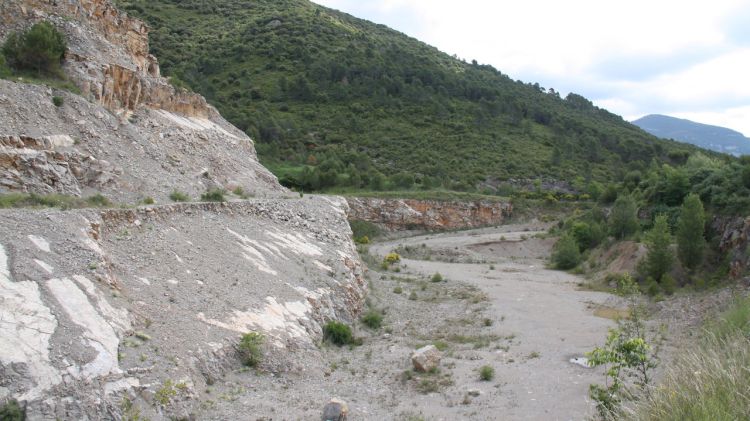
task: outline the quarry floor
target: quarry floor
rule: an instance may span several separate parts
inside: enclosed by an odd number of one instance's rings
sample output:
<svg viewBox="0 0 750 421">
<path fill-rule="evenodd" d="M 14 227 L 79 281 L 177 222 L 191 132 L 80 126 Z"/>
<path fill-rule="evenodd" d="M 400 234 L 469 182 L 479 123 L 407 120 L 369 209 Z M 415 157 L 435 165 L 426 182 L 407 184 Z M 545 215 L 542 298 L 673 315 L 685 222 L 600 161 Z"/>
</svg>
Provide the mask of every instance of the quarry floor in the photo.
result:
<svg viewBox="0 0 750 421">
<path fill-rule="evenodd" d="M 363 340 L 361 346 L 339 347 L 323 343 L 318 350 L 298 351 L 302 369 L 276 374 L 239 370 L 231 373 L 199 398 L 203 403 L 198 419 L 236 419 L 238 407 L 248 409 L 246 420 L 319 420 L 323 405 L 334 396 L 348 402 L 351 420 L 584 420 L 595 412 L 588 395 L 589 384 L 603 382 L 602 371 L 575 364 L 569 361 L 602 344 L 613 320 L 596 316 L 597 310 L 624 306 L 616 296 L 579 289 L 580 277 L 545 268 L 554 239 L 544 239 L 542 226 L 530 224 L 416 236 L 375 243 L 359 251 L 370 268 L 369 308 L 384 313 L 383 327 L 374 331 L 357 322 L 354 334 Z M 444 350 L 439 371 L 428 374 L 414 372 L 409 357 L 414 350 L 431 342 Z M 384 255 L 396 249 L 403 257 L 400 263 L 385 270 L 379 266 Z M 496 375 L 489 381 L 480 380 L 479 369 L 486 365 L 493 367 Z M 440 273 L 445 280 L 432 283 L 433 274 Z"/>
<path fill-rule="evenodd" d="M 570 363 L 571 359 L 579 357 L 602 343 L 613 321 L 596 315 L 604 312 L 596 310 L 624 307 L 617 297 L 605 293 L 582 290 L 578 285 L 583 279 L 564 272 L 549 270 L 546 266 L 554 239 L 545 239 L 542 227 L 531 224 L 418 236 L 394 240 L 373 245 L 369 252 L 380 257 L 393 250 L 403 253 L 400 275 L 430 277 L 437 272 L 449 283 L 462 283 L 479 289 L 486 299 L 480 312 L 466 315 L 477 324 L 488 318 L 493 325 L 484 328 L 483 335 L 506 338 L 505 344 L 450 352 L 451 343 L 442 365 L 451 367 L 451 375 L 455 383 L 442 393 L 414 398 L 409 404 L 426 419 L 582 420 L 593 414 L 593 407 L 588 395 L 589 384 L 602 382 L 601 371 Z M 451 397 L 476 388 L 482 394 L 458 404 L 450 407 Z M 484 364 L 495 368 L 495 377 L 491 382 L 480 381 L 477 369 Z M 444 316 L 435 311 L 433 317 L 439 319 Z"/>
</svg>

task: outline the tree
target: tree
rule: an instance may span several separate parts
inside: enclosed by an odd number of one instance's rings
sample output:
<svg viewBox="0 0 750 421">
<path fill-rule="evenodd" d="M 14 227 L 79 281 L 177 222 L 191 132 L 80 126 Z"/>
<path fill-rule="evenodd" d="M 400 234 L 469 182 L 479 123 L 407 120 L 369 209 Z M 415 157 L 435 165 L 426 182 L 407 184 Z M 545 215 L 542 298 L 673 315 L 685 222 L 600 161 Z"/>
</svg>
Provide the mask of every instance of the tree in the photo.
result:
<svg viewBox="0 0 750 421">
<path fill-rule="evenodd" d="M 28 31 L 21 33 L 11 33 L 7 38 L 2 48 L 2 53 L 9 66 L 17 70 L 25 70 L 34 71 L 38 74 L 45 74 L 58 76 L 60 72 L 60 64 L 67 48 L 63 34 L 48 22 L 41 22 L 32 26 Z"/>
<path fill-rule="evenodd" d="M 615 238 L 622 239 L 638 231 L 637 206 L 635 200 L 630 195 L 623 195 L 618 197 L 614 204 L 611 214 L 609 218 L 610 231 Z"/>
<path fill-rule="evenodd" d="M 644 268 L 648 276 L 659 282 L 662 280 L 663 276 L 671 270 L 674 260 L 674 255 L 670 249 L 671 237 L 666 215 L 657 215 L 654 226 L 647 234 L 646 239 L 646 243 L 648 250 L 645 260 Z"/>
<path fill-rule="evenodd" d="M 575 238 L 571 235 L 566 233 L 558 240 L 554 247 L 552 258 L 554 265 L 555 263 L 556 268 L 564 270 L 571 269 L 577 266 L 581 257 L 579 247 Z"/>
<path fill-rule="evenodd" d="M 705 223 L 705 215 L 703 205 L 700 198 L 697 194 L 692 193 L 686 197 L 681 208 L 676 233 L 678 256 L 681 263 L 686 267 L 690 269 L 695 269 L 702 262 L 705 245 L 704 231 Z"/>
</svg>

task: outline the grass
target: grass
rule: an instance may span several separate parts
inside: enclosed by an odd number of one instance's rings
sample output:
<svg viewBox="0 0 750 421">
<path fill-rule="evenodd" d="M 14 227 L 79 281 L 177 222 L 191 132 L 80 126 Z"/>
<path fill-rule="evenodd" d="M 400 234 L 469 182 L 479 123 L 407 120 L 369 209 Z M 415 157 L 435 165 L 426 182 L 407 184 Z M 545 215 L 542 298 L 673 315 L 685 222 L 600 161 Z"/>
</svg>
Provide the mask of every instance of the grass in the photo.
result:
<svg viewBox="0 0 750 421">
<path fill-rule="evenodd" d="M 485 381 L 489 381 L 493 379 L 495 375 L 495 371 L 494 368 L 488 365 L 485 365 L 480 368 L 479 373 L 480 380 Z"/>
<path fill-rule="evenodd" d="M 9 193 L 5 194 L 0 194 L 0 209 L 15 208 L 49 208 L 74 209 L 96 207 L 102 208 L 112 206 L 112 204 L 105 196 L 98 194 L 85 198 L 68 195 L 58 194 L 47 194 L 43 195 L 32 193 Z"/>
<path fill-rule="evenodd" d="M 169 197 L 172 201 L 177 202 L 186 202 L 190 200 L 190 197 L 186 194 L 182 192 L 175 190 L 171 192 Z"/>
<path fill-rule="evenodd" d="M 361 319 L 361 322 L 366 326 L 374 330 L 381 329 L 383 320 L 383 315 L 379 312 L 375 310 L 370 310 L 366 313 L 365 313 Z"/>
<path fill-rule="evenodd" d="M 209 190 L 201 195 L 201 201 L 208 202 L 222 202 L 226 201 L 224 194 L 225 194 L 224 190 L 220 189 L 213 189 Z"/>
<path fill-rule="evenodd" d="M 0 420 L 5 421 L 23 421 L 26 419 L 25 410 L 16 400 L 10 400 L 4 404 L 0 405 Z"/>
<path fill-rule="evenodd" d="M 650 396 L 635 404 L 630 419 L 648 421 L 655 420 L 676 421 L 681 420 L 714 421 L 750 419 L 750 396 L 747 392 L 750 388 L 750 337 L 750 299 L 744 298 L 737 301 L 716 319 L 706 324 L 705 334 L 696 346 L 683 348 L 685 350 L 677 359 L 668 370 L 662 383 L 651 390 Z"/>
</svg>

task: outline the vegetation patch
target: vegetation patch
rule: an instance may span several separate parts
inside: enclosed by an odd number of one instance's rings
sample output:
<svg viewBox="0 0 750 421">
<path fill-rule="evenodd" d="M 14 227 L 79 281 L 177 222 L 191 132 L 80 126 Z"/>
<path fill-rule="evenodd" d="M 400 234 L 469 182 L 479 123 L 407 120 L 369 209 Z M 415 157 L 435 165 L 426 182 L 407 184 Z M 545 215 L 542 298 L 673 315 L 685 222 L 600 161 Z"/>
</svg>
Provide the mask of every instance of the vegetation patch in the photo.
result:
<svg viewBox="0 0 750 421">
<path fill-rule="evenodd" d="M 243 335 L 238 346 L 238 350 L 243 364 L 249 367 L 257 367 L 262 362 L 263 354 L 262 346 L 264 341 L 264 338 L 262 334 L 255 332 L 250 332 Z"/>
<path fill-rule="evenodd" d="M 357 344 L 353 336 L 350 326 L 340 322 L 334 321 L 330 321 L 323 326 L 323 339 L 338 346 L 351 345 Z"/>
</svg>

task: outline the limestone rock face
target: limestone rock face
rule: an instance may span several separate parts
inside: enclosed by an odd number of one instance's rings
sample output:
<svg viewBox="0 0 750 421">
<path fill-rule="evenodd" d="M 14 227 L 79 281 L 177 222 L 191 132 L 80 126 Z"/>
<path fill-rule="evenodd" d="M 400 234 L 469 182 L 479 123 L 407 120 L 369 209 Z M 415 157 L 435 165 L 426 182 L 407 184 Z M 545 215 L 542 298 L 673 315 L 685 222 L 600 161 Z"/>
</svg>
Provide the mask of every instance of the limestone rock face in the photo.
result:
<svg viewBox="0 0 750 421">
<path fill-rule="evenodd" d="M 390 230 L 418 229 L 423 230 L 441 230 L 463 228 L 471 228 L 502 224 L 512 213 L 512 205 L 508 203 L 483 201 L 467 202 L 400 199 L 361 198 L 348 198 L 350 219 L 363 220 L 381 225 Z"/>
<path fill-rule="evenodd" d="M 415 370 L 419 372 L 428 372 L 438 367 L 440 363 L 442 356 L 441 352 L 433 345 L 428 345 L 415 351 L 411 356 L 411 360 Z"/>
<path fill-rule="evenodd" d="M 194 197 L 212 188 L 234 189 L 240 187 L 248 194 L 268 197 L 288 194 L 273 175 L 258 163 L 252 140 L 227 122 L 200 95 L 173 87 L 160 74 L 157 59 L 148 53 L 148 26 L 120 12 L 107 0 L 6 0 L 0 6 L 0 41 L 11 32 L 25 29 L 39 21 L 49 21 L 65 34 L 69 48 L 63 67 L 67 76 L 81 90 L 81 96 L 37 85 L 0 80 L 0 138 L 26 140 L 0 143 L 0 191 L 54 192 L 79 195 L 99 191 L 117 201 L 134 202 L 146 197 L 166 201 L 171 191 L 178 190 Z M 29 149 L 23 142 L 50 137 L 72 138 L 74 143 L 50 147 L 38 143 Z M 65 101 L 56 108 L 51 101 L 56 95 Z"/>
<path fill-rule="evenodd" d="M 714 232 L 721 233 L 719 247 L 722 253 L 727 253 L 730 257 L 730 276 L 736 279 L 745 275 L 750 265 L 750 257 L 747 252 L 748 246 L 748 238 L 750 238 L 750 217 L 744 218 L 726 218 L 718 217 L 710 223 Z"/>
<path fill-rule="evenodd" d="M 321 357 L 315 343 L 322 338 L 322 326 L 331 319 L 351 323 L 359 318 L 367 286 L 345 217 L 345 200 L 308 196 L 303 199 L 269 199 L 230 203 L 192 203 L 134 209 L 57 211 L 0 210 L 0 352 L 0 402 L 10 396 L 26 404 L 29 419 L 102 419 L 101 413 L 121 414 L 125 398 L 150 420 L 180 417 L 199 411 L 200 401 L 190 397 L 210 387 L 220 394 L 232 388 L 220 379 L 243 365 L 234 348 L 243 334 L 251 331 L 262 333 L 267 349 L 258 369 L 279 373 L 295 372 Z M 156 397 L 168 385 L 175 393 L 161 404 Z"/>
</svg>

